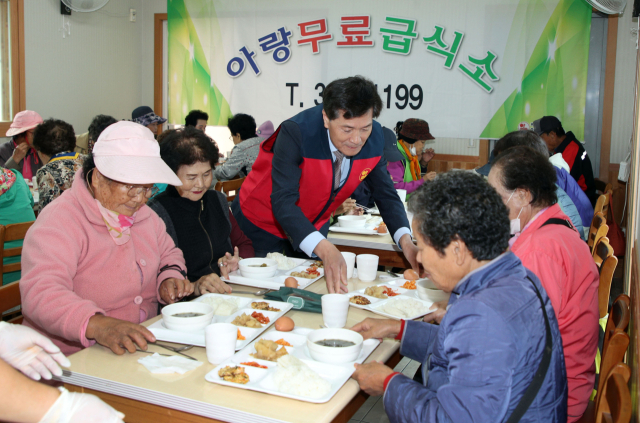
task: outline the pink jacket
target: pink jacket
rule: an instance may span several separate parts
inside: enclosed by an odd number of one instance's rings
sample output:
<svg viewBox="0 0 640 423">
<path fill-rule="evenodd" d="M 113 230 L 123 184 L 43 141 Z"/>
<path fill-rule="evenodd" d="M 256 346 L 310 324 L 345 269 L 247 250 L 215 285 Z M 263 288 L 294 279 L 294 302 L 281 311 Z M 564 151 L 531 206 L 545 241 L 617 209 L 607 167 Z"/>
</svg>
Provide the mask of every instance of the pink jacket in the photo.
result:
<svg viewBox="0 0 640 423">
<path fill-rule="evenodd" d="M 598 321 L 599 317 L 598 298 L 599 274 L 588 247 L 575 231 L 563 226 L 552 224 L 540 228 L 550 218 L 568 219 L 557 204 L 549 208 L 534 221 L 518 238 L 511 249 L 521 260 L 525 266 L 536 274 L 545 288 L 555 310 L 563 343 L 568 385 L 568 422 L 576 421 L 584 412 L 594 385 L 595 375 L 595 358 L 598 341 Z"/>
<path fill-rule="evenodd" d="M 50 338 L 68 355 L 95 343 L 85 337 L 86 326 L 90 317 L 98 313 L 136 323 L 157 315 L 159 285 L 164 280 L 172 277 L 184 279 L 177 270 L 166 270 L 159 275 L 158 270 L 166 265 L 178 265 L 185 270 L 184 256 L 167 233 L 164 222 L 146 205 L 139 210 L 131 230 L 131 238 L 125 245 L 117 246 L 110 235 L 96 204 L 84 182 L 82 172 L 77 172 L 72 187 L 46 207 L 26 235 L 22 256 L 22 277 L 20 284 L 24 323 Z"/>
<path fill-rule="evenodd" d="M 416 190 L 424 183 L 424 179 L 419 179 L 415 181 L 404 182 L 405 166 L 405 161 L 397 161 L 395 162 L 388 162 L 387 166 L 388 170 L 393 182 L 396 189 L 405 189 L 409 195 Z"/>
</svg>

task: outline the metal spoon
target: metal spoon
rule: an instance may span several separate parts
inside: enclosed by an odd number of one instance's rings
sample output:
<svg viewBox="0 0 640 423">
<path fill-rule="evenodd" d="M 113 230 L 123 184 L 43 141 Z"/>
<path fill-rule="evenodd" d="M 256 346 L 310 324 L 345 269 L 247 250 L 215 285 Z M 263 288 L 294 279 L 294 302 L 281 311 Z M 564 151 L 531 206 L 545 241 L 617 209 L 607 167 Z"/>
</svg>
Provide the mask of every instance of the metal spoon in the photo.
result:
<svg viewBox="0 0 640 423">
<path fill-rule="evenodd" d="M 392 270 L 387 270 L 386 272 L 392 276 L 400 278 L 403 278 L 403 275 L 397 274 L 391 271 Z"/>
<path fill-rule="evenodd" d="M 194 347 L 194 345 L 188 345 L 180 347 L 175 347 L 162 344 L 156 342 L 154 343 L 150 343 L 150 344 L 159 346 L 174 352 L 179 352 L 188 350 Z"/>
</svg>

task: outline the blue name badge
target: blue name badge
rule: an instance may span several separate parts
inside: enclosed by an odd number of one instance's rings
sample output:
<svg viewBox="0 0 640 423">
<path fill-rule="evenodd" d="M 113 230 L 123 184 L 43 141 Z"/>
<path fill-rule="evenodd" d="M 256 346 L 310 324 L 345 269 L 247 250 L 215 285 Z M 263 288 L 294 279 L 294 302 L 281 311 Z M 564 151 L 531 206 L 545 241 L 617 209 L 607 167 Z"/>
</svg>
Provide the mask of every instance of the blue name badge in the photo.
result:
<svg viewBox="0 0 640 423">
<path fill-rule="evenodd" d="M 293 297 L 289 296 L 287 300 L 287 302 L 292 304 L 294 309 L 301 309 L 304 307 L 305 301 L 304 299 L 297 297 Z"/>
</svg>

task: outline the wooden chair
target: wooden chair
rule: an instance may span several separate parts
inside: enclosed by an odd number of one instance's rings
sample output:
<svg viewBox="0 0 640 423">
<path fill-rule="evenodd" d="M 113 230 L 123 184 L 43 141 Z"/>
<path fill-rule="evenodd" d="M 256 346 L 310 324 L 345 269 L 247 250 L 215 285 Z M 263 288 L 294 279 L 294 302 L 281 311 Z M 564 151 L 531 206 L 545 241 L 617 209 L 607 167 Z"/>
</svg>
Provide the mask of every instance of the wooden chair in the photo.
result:
<svg viewBox="0 0 640 423">
<path fill-rule="evenodd" d="M 599 239 L 595 245 L 593 249 L 593 256 L 595 264 L 600 268 L 603 262 L 609 257 L 614 256 L 614 251 L 609 242 L 608 237 L 604 236 Z"/>
<path fill-rule="evenodd" d="M 24 239 L 27 231 L 32 226 L 34 221 L 21 223 L 11 224 L 4 226 L 0 224 L 0 258 L 14 257 L 22 254 L 22 247 L 17 247 L 9 248 L 5 250 L 4 245 L 5 242 L 15 241 Z M 21 262 L 14 263 L 6 265 L 0 260 L 0 280 L 4 273 L 12 272 L 21 270 Z"/>
<path fill-rule="evenodd" d="M 611 187 L 609 190 L 605 192 L 605 194 L 599 196 L 597 200 L 596 204 L 594 208 L 594 213 L 602 213 L 606 219 L 608 216 L 609 207 L 611 199 L 612 193 Z"/>
<path fill-rule="evenodd" d="M 590 401 L 584 414 L 578 421 L 578 423 L 589 423 L 593 422 L 598 423 L 608 422 L 617 423 L 629 423 L 631 415 L 631 396 L 627 385 L 631 375 L 630 368 L 625 364 L 621 362 L 614 366 L 607 376 L 604 386 L 604 392 L 600 404 Z"/>
<path fill-rule="evenodd" d="M 19 287 L 19 281 L 15 281 L 4 286 L 0 287 L 0 313 L 4 319 L 1 320 L 5 320 L 5 313 L 7 316 L 7 321 L 10 323 L 21 324 L 23 319 L 22 314 L 18 311 L 7 313 L 9 311 L 21 305 L 21 299 Z"/>
<path fill-rule="evenodd" d="M 244 177 L 242 178 L 226 181 L 218 181 L 215 186 L 215 190 L 223 192 L 227 196 L 228 202 L 232 202 L 235 198 L 237 194 L 237 190 L 240 188 L 245 179 Z M 230 191 L 235 193 L 233 195 L 229 195 Z"/>
<path fill-rule="evenodd" d="M 629 344 L 629 336 L 626 332 L 630 319 L 630 299 L 626 294 L 621 294 L 615 300 L 605 328 L 604 341 L 602 351 L 602 357 L 600 367 L 600 375 L 595 403 L 597 408 L 603 392 L 604 384 L 606 378 L 602 375 L 608 375 L 615 365 L 623 360 Z"/>
<path fill-rule="evenodd" d="M 608 312 L 610 293 L 613 276 L 618 263 L 618 258 L 612 255 L 612 256 L 606 258 L 599 269 L 600 274 L 599 275 L 598 300 L 599 308 L 599 317 L 602 318 L 606 316 Z"/>
<path fill-rule="evenodd" d="M 608 232 L 608 227 L 605 216 L 601 213 L 595 213 L 589 231 L 587 242 L 593 256 L 596 243 L 601 237 L 607 236 Z"/>
</svg>

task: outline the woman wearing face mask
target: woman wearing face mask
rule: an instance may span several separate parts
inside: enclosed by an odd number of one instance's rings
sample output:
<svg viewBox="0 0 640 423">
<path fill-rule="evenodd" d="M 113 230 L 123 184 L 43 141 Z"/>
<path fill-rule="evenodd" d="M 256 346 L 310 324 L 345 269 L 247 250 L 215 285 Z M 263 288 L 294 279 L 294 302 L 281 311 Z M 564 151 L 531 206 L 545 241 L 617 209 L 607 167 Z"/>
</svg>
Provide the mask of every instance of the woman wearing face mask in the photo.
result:
<svg viewBox="0 0 640 423">
<path fill-rule="evenodd" d="M 400 123 L 399 121 L 395 129 L 398 136 L 397 147 L 404 160 L 388 162 L 388 170 L 394 183 L 395 189 L 405 189 L 409 195 L 426 181 L 434 179 L 436 175 L 434 171 L 421 176 L 421 165 L 425 167 L 427 163 L 434 155 L 433 149 L 429 149 L 423 153 L 424 145 L 426 141 L 436 139 L 430 134 L 428 123 L 424 120 L 412 118 Z"/>
<path fill-rule="evenodd" d="M 153 334 L 139 323 L 157 315 L 158 302 L 171 303 L 193 292 L 193 285 L 184 279 L 185 267 L 183 255 L 167 234 L 163 222 L 144 204 L 152 194 L 154 183 L 182 184 L 160 157 L 159 147 L 151 132 L 139 124 L 124 121 L 113 124 L 103 131 L 80 171 L 76 172 L 71 188 L 44 209 L 25 237 L 22 255 L 22 277 L 20 284 L 24 323 L 52 340 L 64 354 L 71 354 L 96 342 L 109 348 L 117 354 L 134 353 L 137 346 L 145 351 L 147 342 L 156 342 Z"/>
<path fill-rule="evenodd" d="M 221 275 L 227 279 L 230 271 L 237 270 L 240 258 L 254 257 L 254 250 L 250 239 L 244 235 L 229 210 L 226 196 L 220 192 L 209 189 L 213 175 L 213 170 L 218 160 L 218 149 L 208 136 L 193 127 L 168 132 L 162 139 L 160 150 L 161 157 L 182 182 L 182 186 L 170 186 L 150 202 L 150 206 L 165 223 L 167 232 L 183 252 L 188 269 L 187 276 L 189 280 L 195 283 L 195 296 L 207 293 L 230 293 L 232 289 L 220 279 Z"/>
<path fill-rule="evenodd" d="M 598 292 L 599 278 L 597 269 L 586 244 L 569 224 L 569 220 L 556 202 L 556 172 L 548 158 L 528 147 L 518 146 L 504 151 L 496 159 L 489 174 L 488 181 L 498 192 L 509 211 L 512 237 L 509 243 L 512 252 L 518 256 L 524 265 L 538 276 L 550 299 L 556 314 L 563 344 L 567 372 L 568 390 L 568 421 L 573 422 L 580 418 L 585 410 L 594 384 L 595 374 L 595 358 L 598 340 Z"/>
</svg>

